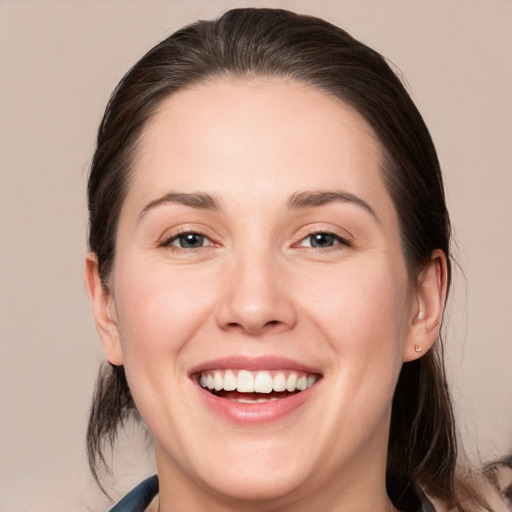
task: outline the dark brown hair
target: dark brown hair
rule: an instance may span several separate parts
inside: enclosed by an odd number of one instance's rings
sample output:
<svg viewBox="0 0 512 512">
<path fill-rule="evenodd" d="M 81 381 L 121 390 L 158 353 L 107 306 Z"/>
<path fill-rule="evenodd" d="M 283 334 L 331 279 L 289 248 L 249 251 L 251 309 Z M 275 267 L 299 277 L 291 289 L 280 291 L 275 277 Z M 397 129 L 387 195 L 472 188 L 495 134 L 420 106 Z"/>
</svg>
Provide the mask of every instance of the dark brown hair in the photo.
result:
<svg viewBox="0 0 512 512">
<path fill-rule="evenodd" d="M 236 77 L 267 76 L 302 82 L 348 103 L 366 119 L 376 134 L 384 153 L 383 177 L 398 213 L 404 254 L 412 283 L 416 279 L 435 249 L 441 249 L 447 256 L 450 277 L 450 224 L 445 202 L 441 172 L 433 143 L 422 118 L 399 79 L 381 55 L 353 38 L 343 30 L 323 20 L 276 9 L 234 9 L 214 21 L 201 21 L 177 31 L 152 49 L 126 74 L 112 94 L 100 127 L 88 185 L 90 220 L 89 245 L 97 255 L 103 284 L 107 287 L 115 256 L 116 230 L 120 212 L 130 181 L 131 167 L 144 126 L 165 98 L 181 88 L 219 77 Z M 393 401 L 387 472 L 388 490 L 395 500 L 414 481 L 431 493 L 464 511 L 455 491 L 454 477 L 457 457 L 457 447 L 454 420 L 444 372 L 442 346 L 439 341 L 424 357 L 403 365 Z M 90 418 L 87 438 L 89 462 L 93 473 L 99 484 L 98 467 L 105 464 L 104 447 L 114 442 L 117 430 L 130 415 L 137 414 L 122 367 L 106 366 L 100 371 Z"/>
</svg>

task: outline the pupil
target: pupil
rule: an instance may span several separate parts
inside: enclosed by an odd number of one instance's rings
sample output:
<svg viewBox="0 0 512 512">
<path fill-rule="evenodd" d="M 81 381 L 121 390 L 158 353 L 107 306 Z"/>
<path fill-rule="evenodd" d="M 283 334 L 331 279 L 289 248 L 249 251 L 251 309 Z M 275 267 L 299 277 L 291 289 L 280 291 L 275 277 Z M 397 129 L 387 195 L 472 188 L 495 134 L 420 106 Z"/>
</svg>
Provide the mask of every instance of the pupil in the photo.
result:
<svg viewBox="0 0 512 512">
<path fill-rule="evenodd" d="M 321 247 L 332 246 L 334 243 L 334 237 L 331 235 L 324 233 L 318 233 L 314 235 L 312 235 L 312 247 Z"/>
<path fill-rule="evenodd" d="M 179 241 L 182 248 L 195 248 L 203 246 L 204 238 L 202 235 L 195 233 L 189 233 L 181 236 Z"/>
</svg>

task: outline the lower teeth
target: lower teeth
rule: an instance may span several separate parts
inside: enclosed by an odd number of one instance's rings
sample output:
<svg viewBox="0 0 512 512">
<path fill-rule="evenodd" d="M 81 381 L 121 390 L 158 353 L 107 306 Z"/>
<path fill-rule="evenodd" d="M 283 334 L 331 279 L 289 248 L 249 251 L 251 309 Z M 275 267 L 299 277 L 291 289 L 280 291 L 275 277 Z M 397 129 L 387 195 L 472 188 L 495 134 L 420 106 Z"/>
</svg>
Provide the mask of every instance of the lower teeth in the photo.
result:
<svg viewBox="0 0 512 512">
<path fill-rule="evenodd" d="M 251 404 L 258 403 L 265 403 L 279 400 L 279 398 L 278 398 L 272 397 L 274 398 L 264 398 L 254 399 L 238 398 L 230 399 L 228 400 L 233 401 L 239 403 Z"/>
</svg>

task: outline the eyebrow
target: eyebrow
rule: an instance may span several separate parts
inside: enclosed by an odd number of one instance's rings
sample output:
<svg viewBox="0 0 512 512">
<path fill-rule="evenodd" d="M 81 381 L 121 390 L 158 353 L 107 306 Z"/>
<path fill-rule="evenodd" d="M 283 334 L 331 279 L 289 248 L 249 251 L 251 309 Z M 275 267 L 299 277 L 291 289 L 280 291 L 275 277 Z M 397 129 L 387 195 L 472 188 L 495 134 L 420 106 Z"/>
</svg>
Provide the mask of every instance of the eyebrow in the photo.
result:
<svg viewBox="0 0 512 512">
<path fill-rule="evenodd" d="M 334 202 L 338 202 L 351 203 L 361 207 L 369 213 L 377 220 L 379 220 L 375 210 L 365 201 L 359 197 L 351 193 L 342 191 L 303 191 L 305 192 L 296 193 L 291 196 L 288 201 L 288 209 L 302 209 L 321 206 Z M 217 211 L 221 210 L 220 203 L 214 196 L 206 193 L 180 193 L 170 192 L 152 201 L 145 206 L 139 215 L 139 219 L 143 217 L 148 211 L 162 205 L 170 203 L 180 204 L 186 206 L 198 209 L 212 210 Z"/>
<path fill-rule="evenodd" d="M 322 206 L 334 202 L 339 202 L 355 204 L 365 210 L 377 220 L 379 219 L 374 209 L 365 201 L 359 197 L 351 193 L 343 191 L 306 191 L 291 195 L 287 205 L 291 209 L 298 209 Z"/>
<path fill-rule="evenodd" d="M 203 193 L 176 193 L 170 192 L 152 201 L 145 206 L 139 215 L 139 219 L 143 217 L 147 212 L 159 206 L 170 203 L 179 204 L 197 209 L 216 210 L 220 210 L 220 203 L 212 195 Z"/>
</svg>

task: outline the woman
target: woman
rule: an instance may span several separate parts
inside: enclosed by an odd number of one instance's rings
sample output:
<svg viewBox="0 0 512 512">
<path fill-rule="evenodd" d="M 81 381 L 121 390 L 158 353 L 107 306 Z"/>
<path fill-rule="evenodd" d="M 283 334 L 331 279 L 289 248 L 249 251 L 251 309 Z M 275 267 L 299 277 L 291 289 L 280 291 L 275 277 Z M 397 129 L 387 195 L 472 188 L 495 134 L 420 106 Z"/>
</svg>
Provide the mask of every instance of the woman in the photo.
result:
<svg viewBox="0 0 512 512">
<path fill-rule="evenodd" d="M 88 433 L 89 458 L 96 478 L 104 441 L 114 442 L 116 431 L 130 415 L 141 416 L 154 438 L 158 474 L 125 498 L 114 510 L 253 510 L 434 510 L 425 493 L 459 510 L 485 509 L 484 499 L 462 491 L 455 478 L 457 447 L 449 395 L 446 387 L 439 334 L 450 277 L 450 227 L 439 165 L 429 133 L 405 89 L 380 55 L 322 20 L 278 10 L 242 9 L 230 11 L 215 22 L 200 22 L 180 30 L 155 47 L 132 68 L 115 90 L 101 124 L 89 181 L 90 249 L 86 266 L 86 282 L 98 331 L 109 363 L 100 373 Z"/>
</svg>

